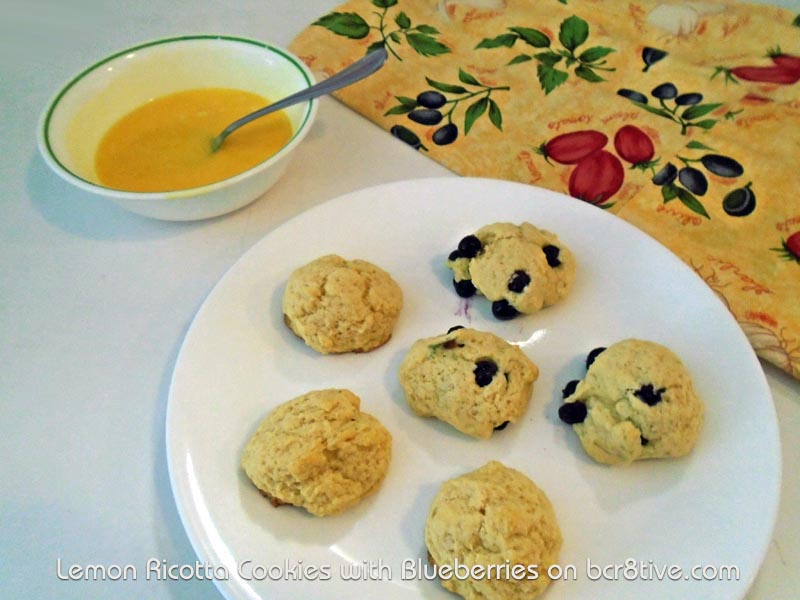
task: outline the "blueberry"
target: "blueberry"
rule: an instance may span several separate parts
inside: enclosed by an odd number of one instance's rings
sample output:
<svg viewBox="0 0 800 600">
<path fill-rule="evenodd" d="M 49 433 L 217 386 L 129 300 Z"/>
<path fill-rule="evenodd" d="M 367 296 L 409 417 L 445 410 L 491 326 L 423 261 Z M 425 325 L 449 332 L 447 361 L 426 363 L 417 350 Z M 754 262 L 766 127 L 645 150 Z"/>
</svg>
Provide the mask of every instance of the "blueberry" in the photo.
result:
<svg viewBox="0 0 800 600">
<path fill-rule="evenodd" d="M 546 257 L 548 265 L 553 268 L 557 267 L 561 265 L 561 261 L 559 259 L 560 250 L 557 246 L 551 245 L 545 245 L 542 249 Z"/>
<path fill-rule="evenodd" d="M 412 121 L 425 125 L 435 125 L 442 121 L 443 115 L 439 110 L 423 108 L 421 109 L 415 109 L 408 113 L 407 116 Z"/>
<path fill-rule="evenodd" d="M 458 138 L 458 127 L 452 122 L 441 127 L 435 131 L 432 137 L 434 143 L 438 145 L 447 145 L 452 143 Z"/>
<path fill-rule="evenodd" d="M 681 184 L 687 189 L 698 196 L 702 196 L 707 192 L 708 186 L 708 181 L 702 172 L 697 169 L 690 167 L 683 167 L 678 174 L 678 178 Z"/>
<path fill-rule="evenodd" d="M 644 384 L 633 394 L 643 402 L 649 406 L 654 406 L 662 400 L 662 395 L 666 390 L 666 388 L 661 388 L 656 390 L 652 384 Z"/>
<path fill-rule="evenodd" d="M 446 102 L 446 97 L 438 91 L 429 90 L 419 94 L 416 98 L 418 104 L 426 108 L 433 109 L 437 109 L 443 106 Z"/>
<path fill-rule="evenodd" d="M 668 163 L 652 177 L 652 182 L 657 185 L 661 186 L 672 183 L 677 178 L 678 170 L 672 163 Z"/>
<path fill-rule="evenodd" d="M 401 125 L 395 125 L 390 130 L 390 134 L 418 150 L 424 147 L 419 137 L 413 132 L 407 128 Z"/>
<path fill-rule="evenodd" d="M 517 270 L 512 275 L 508 282 L 507 286 L 508 290 L 517 293 L 521 293 L 530 282 L 531 280 L 529 275 L 525 271 Z"/>
<path fill-rule="evenodd" d="M 503 299 L 492 302 L 492 312 L 495 317 L 500 320 L 509 320 L 515 318 L 518 314 L 518 312 L 506 299 Z"/>
<path fill-rule="evenodd" d="M 752 213 L 756 206 L 756 197 L 751 188 L 751 183 L 748 183 L 745 187 L 739 188 L 728 193 L 723 200 L 723 210 L 730 216 L 741 217 L 746 216 Z"/>
<path fill-rule="evenodd" d="M 462 257 L 458 249 L 456 249 L 449 254 L 448 259 L 450 261 L 454 261 Z"/>
<path fill-rule="evenodd" d="M 479 238 L 474 235 L 468 235 L 461 240 L 458 245 L 458 251 L 461 257 L 466 258 L 473 258 L 482 250 L 482 244 Z"/>
<path fill-rule="evenodd" d="M 700 159 L 704 167 L 710 172 L 722 177 L 727 177 L 731 178 L 741 176 L 744 171 L 743 167 L 738 161 L 726 156 L 714 154 L 707 154 Z"/>
<path fill-rule="evenodd" d="M 495 431 L 499 431 L 503 430 L 508 426 L 510 422 L 508 421 L 506 421 L 502 423 L 494 428 Z"/>
<path fill-rule="evenodd" d="M 640 442 L 642 446 L 646 446 L 649 444 L 649 440 L 645 437 L 641 435 L 640 436 Z"/>
<path fill-rule="evenodd" d="M 642 72 L 646 72 L 651 66 L 664 58 L 668 55 L 668 52 L 658 49 L 650 47 L 645 47 L 642 52 L 642 59 L 645 65 Z"/>
<path fill-rule="evenodd" d="M 476 293 L 476 289 L 470 280 L 467 279 L 459 281 L 453 280 L 453 284 L 457 295 L 463 298 L 468 298 L 472 296 Z"/>
<path fill-rule="evenodd" d="M 700 103 L 703 98 L 702 94 L 698 93 L 686 93 L 680 95 L 675 98 L 675 103 L 680 106 L 695 105 Z"/>
<path fill-rule="evenodd" d="M 581 380 L 570 380 L 564 387 L 562 391 L 562 398 L 566 398 L 574 393 L 577 387 Z"/>
<path fill-rule="evenodd" d="M 592 350 L 591 350 L 586 359 L 586 368 L 588 369 L 593 363 L 599 354 L 600 354 L 607 348 L 603 347 L 598 347 Z"/>
<path fill-rule="evenodd" d="M 678 88 L 673 84 L 668 82 L 659 85 L 651 91 L 651 95 L 656 98 L 663 99 L 670 99 L 675 98 L 678 94 Z"/>
<path fill-rule="evenodd" d="M 464 329 L 464 326 L 458 325 L 452 327 L 447 330 L 447 334 L 448 334 L 461 329 Z"/>
<path fill-rule="evenodd" d="M 630 100 L 638 103 L 645 104 L 649 103 L 647 97 L 639 92 L 632 90 L 623 88 L 618 90 L 617 94 Z"/>
<path fill-rule="evenodd" d="M 583 402 L 571 402 L 560 405 L 558 412 L 559 417 L 563 422 L 571 425 L 581 423 L 585 420 L 588 413 L 586 406 Z"/>
<path fill-rule="evenodd" d="M 482 360 L 477 362 L 473 371 L 476 384 L 480 387 L 484 387 L 490 384 L 498 371 L 497 364 L 490 360 Z"/>
</svg>

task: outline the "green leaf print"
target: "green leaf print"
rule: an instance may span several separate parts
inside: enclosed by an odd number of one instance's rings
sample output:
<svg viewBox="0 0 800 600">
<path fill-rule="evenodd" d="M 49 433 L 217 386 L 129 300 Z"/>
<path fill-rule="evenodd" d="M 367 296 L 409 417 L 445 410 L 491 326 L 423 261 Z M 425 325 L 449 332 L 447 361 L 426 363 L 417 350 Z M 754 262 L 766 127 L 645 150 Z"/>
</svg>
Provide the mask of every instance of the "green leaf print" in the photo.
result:
<svg viewBox="0 0 800 600">
<path fill-rule="evenodd" d="M 336 34 L 353 39 L 363 39 L 369 34 L 370 28 L 366 21 L 356 13 L 342 13 L 334 12 L 322 17 L 313 24 L 324 27 Z"/>
<path fill-rule="evenodd" d="M 586 50 L 578 57 L 581 62 L 588 63 L 596 62 L 605 57 L 609 54 L 615 51 L 613 48 L 603 47 L 597 46 L 599 47 L 593 47 Z"/>
<path fill-rule="evenodd" d="M 371 14 L 377 18 L 377 24 L 371 24 L 356 12 L 332 12 L 315 21 L 313 25 L 324 27 L 334 34 L 353 39 L 364 39 L 374 30 L 379 33 L 381 39 L 369 44 L 366 53 L 374 51 L 383 47 L 400 62 L 402 59 L 394 47 L 402 45 L 404 40 L 415 52 L 424 57 L 433 57 L 452 52 L 449 47 L 436 39 L 439 32 L 437 28 L 426 24 L 414 25 L 411 19 L 406 12 L 400 11 L 390 20 L 389 10 L 398 5 L 398 0 L 371 0 L 372 5 L 382 10 Z"/>
<path fill-rule="evenodd" d="M 407 16 L 405 12 L 400 12 L 395 18 L 395 23 L 402 29 L 408 29 L 411 25 L 411 19 Z"/>
<path fill-rule="evenodd" d="M 480 82 L 473 76 L 462 69 L 459 69 L 459 81 L 468 85 L 474 85 L 481 86 Z"/>
<path fill-rule="evenodd" d="M 685 206 L 694 212 L 708 219 L 711 219 L 703 205 L 692 193 L 685 189 L 676 187 L 675 189 L 677 197 Z"/>
<path fill-rule="evenodd" d="M 685 120 L 693 120 L 702 116 L 704 116 L 722 106 L 722 103 L 712 103 L 710 104 L 699 104 L 691 106 L 682 113 L 681 117 Z"/>
<path fill-rule="evenodd" d="M 548 94 L 568 80 L 568 72 L 554 68 L 545 64 L 539 64 L 537 68 L 537 76 L 541 86 L 547 95 Z"/>
<path fill-rule="evenodd" d="M 605 79 L 596 74 L 591 68 L 581 65 L 575 69 L 575 74 L 585 80 L 594 83 L 598 82 L 605 81 Z"/>
<path fill-rule="evenodd" d="M 489 103 L 489 99 L 486 97 L 482 97 L 467 108 L 465 116 L 465 126 L 464 124 L 465 135 L 468 134 L 474 123 L 480 116 L 482 116 L 488 107 Z"/>
<path fill-rule="evenodd" d="M 451 52 L 449 48 L 431 36 L 426 34 L 414 33 L 407 33 L 406 38 L 409 44 L 415 51 L 424 56 L 435 56 Z"/>
<path fill-rule="evenodd" d="M 468 90 L 462 86 L 454 85 L 441 82 L 426 77 L 426 80 L 430 86 L 442 92 L 449 93 L 457 94 L 461 94 L 468 93 Z"/>
<path fill-rule="evenodd" d="M 559 40 L 568 51 L 573 51 L 588 39 L 589 31 L 589 27 L 586 21 L 574 15 L 562 21 L 559 33 Z"/>
<path fill-rule="evenodd" d="M 533 57 L 529 56 L 529 55 L 522 54 L 517 56 L 507 63 L 508 66 L 518 64 L 523 62 L 527 62 L 533 60 Z"/>
<path fill-rule="evenodd" d="M 508 62 L 507 67 L 533 61 L 537 62 L 537 78 L 544 93 L 548 94 L 568 80 L 570 69 L 574 67 L 574 74 L 579 78 L 591 83 L 596 83 L 605 81 L 598 71 L 615 71 L 615 68 L 605 66 L 607 56 L 616 49 L 603 46 L 593 46 L 576 55 L 576 50 L 588 40 L 590 31 L 588 23 L 576 15 L 563 19 L 560 25 L 558 40 L 564 49 L 553 48 L 553 40 L 539 29 L 518 26 L 508 27 L 508 32 L 492 37 L 485 38 L 476 45 L 476 49 L 512 48 L 518 40 L 533 48 L 546 50 L 530 54 L 520 53 Z M 555 68 L 563 61 L 564 69 Z"/>
<path fill-rule="evenodd" d="M 416 124 L 436 127 L 430 137 L 435 145 L 444 146 L 454 143 L 459 138 L 459 126 L 455 121 L 455 115 L 459 106 L 467 106 L 464 111 L 463 134 L 468 135 L 480 118 L 488 114 L 489 121 L 498 131 L 503 131 L 503 118 L 501 108 L 492 96 L 497 92 L 510 90 L 509 86 L 492 86 L 481 83 L 479 79 L 462 68 L 458 68 L 459 84 L 444 82 L 425 77 L 425 82 L 433 89 L 422 90 L 415 97 L 403 96 L 396 96 L 398 104 L 388 109 L 383 116 L 406 115 L 409 120 Z M 395 125 L 392 129 L 393 134 L 418 149 L 422 146 L 418 135 L 403 125 Z"/>
<path fill-rule="evenodd" d="M 489 101 L 489 115 L 490 121 L 498 130 L 502 131 L 503 120 L 501 111 L 498 105 L 494 100 L 490 98 Z"/>
<path fill-rule="evenodd" d="M 488 38 L 481 41 L 475 48 L 482 48 L 491 49 L 501 47 L 512 47 L 518 39 L 518 36 L 514 34 L 502 34 L 493 38 Z"/>
<path fill-rule="evenodd" d="M 547 35 L 536 29 L 523 27 L 510 27 L 509 30 L 517 34 L 522 41 L 531 46 L 537 48 L 543 48 L 551 46 L 551 40 Z"/>
</svg>

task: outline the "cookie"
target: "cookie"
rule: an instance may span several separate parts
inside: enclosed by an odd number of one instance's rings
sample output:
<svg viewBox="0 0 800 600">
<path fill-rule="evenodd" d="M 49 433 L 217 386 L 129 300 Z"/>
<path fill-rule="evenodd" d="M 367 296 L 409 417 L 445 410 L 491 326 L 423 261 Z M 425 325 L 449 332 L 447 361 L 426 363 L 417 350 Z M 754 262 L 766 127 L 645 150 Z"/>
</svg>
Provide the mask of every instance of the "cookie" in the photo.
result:
<svg viewBox="0 0 800 600">
<path fill-rule="evenodd" d="M 360 411 L 360 398 L 350 391 L 342 389 L 327 389 L 307 393 L 278 406 L 261 423 L 244 448 L 241 458 L 241 466 L 254 485 L 275 505 L 288 504 L 298 506 L 317 516 L 333 515 L 349 508 L 377 489 L 386 474 L 391 458 L 391 435 L 376 418 Z"/>
<path fill-rule="evenodd" d="M 569 292 L 575 279 L 576 264 L 572 252 L 551 232 L 539 229 L 530 223 L 525 222 L 520 225 L 508 223 L 495 223 L 484 227 L 462 239 L 455 250 L 449 256 L 446 264 L 453 272 L 453 283 L 456 293 L 462 297 L 469 297 L 478 292 L 492 302 L 492 313 L 497 319 L 506 320 L 516 317 L 519 313 L 532 314 L 563 299 Z"/>
<path fill-rule="evenodd" d="M 402 290 L 386 271 L 364 260 L 346 260 L 336 255 L 328 255 L 319 258 L 295 270 L 288 279 L 282 302 L 285 324 L 310 347 L 324 354 L 370 351 L 386 343 L 390 338 L 403 304 Z"/>
<path fill-rule="evenodd" d="M 557 563 L 562 540 L 554 509 L 546 495 L 526 475 L 493 460 L 476 470 L 446 482 L 440 488 L 431 506 L 425 528 L 425 540 L 431 563 L 437 566 L 442 586 L 466 599 L 528 600 L 542 593 L 550 582 L 547 572 L 549 566 Z M 441 577 L 445 566 L 455 569 L 453 577 Z M 468 573 L 456 565 L 462 565 L 469 569 Z"/>
<path fill-rule="evenodd" d="M 597 348 L 588 355 L 586 377 L 581 381 L 570 381 L 564 389 L 564 403 L 559 409 L 559 418 L 572 426 L 587 453 L 596 461 L 606 464 L 624 464 L 641 459 L 685 456 L 690 452 L 698 438 L 703 423 L 704 405 L 697 395 L 690 375 L 680 359 L 666 347 L 653 342 L 627 338 L 607 348 Z"/>
<path fill-rule="evenodd" d="M 409 405 L 417 415 L 436 417 L 468 435 L 485 439 L 490 437 L 494 430 L 503 428 L 510 423 L 516 423 L 526 410 L 532 391 L 533 384 L 539 373 L 538 368 L 520 348 L 491 333 L 456 326 L 446 334 L 419 340 L 413 344 L 399 367 L 399 379 Z"/>
</svg>

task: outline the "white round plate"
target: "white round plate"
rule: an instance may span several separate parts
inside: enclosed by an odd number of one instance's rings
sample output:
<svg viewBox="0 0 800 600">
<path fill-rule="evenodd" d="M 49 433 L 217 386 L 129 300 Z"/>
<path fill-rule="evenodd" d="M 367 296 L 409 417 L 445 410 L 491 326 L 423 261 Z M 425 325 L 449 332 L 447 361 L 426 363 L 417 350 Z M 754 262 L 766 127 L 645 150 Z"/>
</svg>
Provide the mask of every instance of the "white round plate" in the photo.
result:
<svg viewBox="0 0 800 600">
<path fill-rule="evenodd" d="M 526 473 L 547 493 L 555 507 L 565 542 L 558 562 L 566 574 L 546 591 L 545 599 L 730 599 L 743 597 L 764 557 L 775 521 L 780 484 L 779 436 L 771 397 L 760 365 L 740 328 L 717 297 L 694 272 L 653 239 L 603 210 L 552 192 L 520 184 L 483 179 L 443 178 L 399 182 L 354 192 L 319 206 L 280 226 L 243 255 L 208 296 L 188 332 L 174 369 L 167 411 L 167 445 L 170 476 L 179 512 L 199 558 L 213 573 L 217 586 L 227 598 L 453 598 L 418 567 L 426 562 L 423 532 L 428 508 L 440 484 L 495 459 Z M 378 492 L 340 516 L 316 518 L 295 507 L 272 508 L 239 469 L 239 453 L 261 419 L 277 405 L 312 389 L 349 388 L 362 398 L 362 409 L 376 416 L 393 433 L 393 456 L 388 475 Z M 556 417 L 563 385 L 582 376 L 588 351 L 630 337 L 649 339 L 667 345 L 685 361 L 708 411 L 698 445 L 686 459 L 643 461 L 627 467 L 609 468 L 587 458 L 572 430 Z M 541 370 L 524 420 L 484 441 L 469 438 L 437 420 L 414 417 L 397 382 L 398 365 L 414 340 L 444 332 L 456 324 L 492 331 L 521 346 Z M 282 322 L 281 299 L 286 280 L 294 269 L 328 252 L 371 261 L 390 272 L 403 289 L 405 305 L 390 342 L 371 353 L 325 356 L 308 349 Z M 557 305 L 504 323 L 494 319 L 485 298 L 460 300 L 453 291 L 444 259 L 464 235 L 497 221 L 530 222 L 557 233 L 579 261 L 576 282 L 569 297 Z"/>
</svg>

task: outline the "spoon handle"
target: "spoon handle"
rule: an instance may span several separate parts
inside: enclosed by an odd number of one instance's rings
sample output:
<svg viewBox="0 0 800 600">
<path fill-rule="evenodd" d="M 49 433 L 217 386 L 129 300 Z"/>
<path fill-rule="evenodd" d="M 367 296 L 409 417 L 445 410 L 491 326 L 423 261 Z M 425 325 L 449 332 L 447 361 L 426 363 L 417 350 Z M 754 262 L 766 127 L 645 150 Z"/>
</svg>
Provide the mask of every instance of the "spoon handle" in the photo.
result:
<svg viewBox="0 0 800 600">
<path fill-rule="evenodd" d="M 370 53 L 329 78 L 242 117 L 230 124 L 218 135 L 212 141 L 212 153 L 220 147 L 227 136 L 240 127 L 258 118 L 301 102 L 325 95 L 354 83 L 372 74 L 382 67 L 388 56 L 384 47 Z"/>
</svg>

